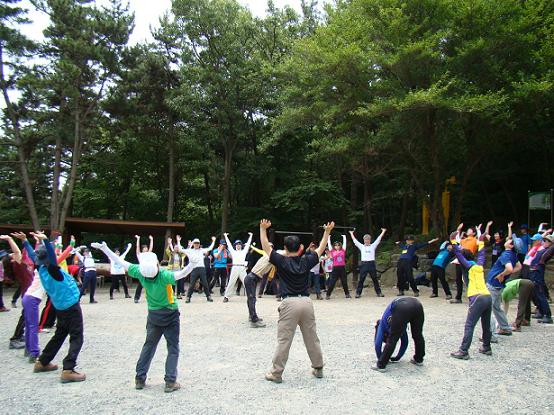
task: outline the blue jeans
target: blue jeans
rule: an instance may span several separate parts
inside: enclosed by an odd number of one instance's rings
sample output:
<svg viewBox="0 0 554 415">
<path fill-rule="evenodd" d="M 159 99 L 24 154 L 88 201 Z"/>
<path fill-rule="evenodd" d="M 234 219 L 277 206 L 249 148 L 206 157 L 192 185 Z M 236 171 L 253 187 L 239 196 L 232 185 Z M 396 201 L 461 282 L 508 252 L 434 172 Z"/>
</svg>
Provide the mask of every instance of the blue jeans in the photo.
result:
<svg viewBox="0 0 554 415">
<path fill-rule="evenodd" d="M 487 287 L 490 293 L 492 301 L 491 328 L 492 337 L 496 339 L 496 323 L 498 323 L 499 328 L 511 332 L 512 328 L 507 319 L 507 317 L 501 306 L 502 300 L 502 295 L 503 288 L 498 288 L 491 285 L 487 283 Z"/>
<path fill-rule="evenodd" d="M 534 282 L 534 286 L 533 297 L 537 305 L 538 309 L 542 316 L 551 317 L 551 310 L 547 299 L 545 290 L 544 269 L 545 268 L 541 267 L 536 270 L 532 270 L 530 274 L 530 279 Z"/>
<path fill-rule="evenodd" d="M 321 294 L 320 279 L 320 275 L 317 273 L 315 273 L 311 272 L 310 274 L 311 284 L 316 294 Z"/>
<path fill-rule="evenodd" d="M 150 310 L 148 314 L 146 327 L 147 331 L 146 339 L 139 358 L 136 365 L 136 379 L 145 381 L 152 360 L 156 351 L 157 346 L 163 334 L 166 340 L 168 352 L 165 365 L 165 376 L 164 378 L 166 382 L 175 382 L 177 378 L 177 367 L 179 354 L 180 314 L 178 310 L 163 309 L 161 310 Z"/>
</svg>

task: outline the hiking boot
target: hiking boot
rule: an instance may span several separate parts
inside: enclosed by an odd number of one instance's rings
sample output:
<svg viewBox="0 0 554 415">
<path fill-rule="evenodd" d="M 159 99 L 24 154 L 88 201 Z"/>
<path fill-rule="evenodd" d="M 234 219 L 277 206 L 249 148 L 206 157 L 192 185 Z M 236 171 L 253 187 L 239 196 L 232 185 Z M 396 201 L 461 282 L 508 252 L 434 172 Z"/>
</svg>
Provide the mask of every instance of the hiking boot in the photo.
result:
<svg viewBox="0 0 554 415">
<path fill-rule="evenodd" d="M 430 298 L 437 298 L 438 296 L 439 295 L 434 293 L 430 295 Z"/>
<path fill-rule="evenodd" d="M 553 324 L 553 319 L 550 317 L 545 316 L 542 320 L 538 320 L 538 323 L 547 324 Z"/>
<path fill-rule="evenodd" d="M 489 356 L 492 356 L 492 350 L 490 348 L 488 349 L 481 347 L 478 349 L 479 353 Z"/>
<path fill-rule="evenodd" d="M 313 368 L 312 371 L 312 375 L 317 378 L 319 379 L 323 378 L 323 368 Z"/>
<path fill-rule="evenodd" d="M 44 365 L 37 359 L 34 365 L 34 369 L 33 372 L 36 373 L 54 371 L 58 369 L 58 366 L 54 364 L 50 363 L 48 365 Z"/>
<path fill-rule="evenodd" d="M 261 328 L 266 327 L 266 324 L 263 322 L 259 320 L 258 320 L 254 322 L 250 322 L 250 327 L 253 328 Z"/>
<path fill-rule="evenodd" d="M 207 298 L 207 302 L 213 302 L 213 300 L 211 296 L 208 296 Z"/>
<path fill-rule="evenodd" d="M 450 304 L 461 304 L 462 302 L 462 300 L 460 299 L 452 299 L 448 302 L 450 302 Z"/>
<path fill-rule="evenodd" d="M 79 373 L 74 370 L 63 370 L 61 376 L 61 383 L 80 382 L 85 381 L 87 376 L 83 373 Z"/>
<path fill-rule="evenodd" d="M 452 299 L 452 295 L 447 295 L 446 298 L 446 300 L 451 300 Z"/>
<path fill-rule="evenodd" d="M 414 291 L 414 297 L 419 297 L 420 294 L 419 291 Z"/>
<path fill-rule="evenodd" d="M 372 365 L 374 366 L 371 366 L 371 369 L 382 373 L 386 372 L 386 368 L 381 368 L 376 365 Z"/>
<path fill-rule="evenodd" d="M 529 320 L 524 319 L 521 323 L 521 326 L 530 326 L 530 324 Z"/>
<path fill-rule="evenodd" d="M 265 379 L 272 382 L 277 383 L 282 383 L 282 377 L 280 376 L 275 375 L 270 372 L 269 372 L 265 374 Z"/>
<path fill-rule="evenodd" d="M 469 358 L 469 354 L 460 350 L 458 350 L 458 351 L 450 353 L 450 356 L 457 359 L 464 360 L 468 360 Z"/>
<path fill-rule="evenodd" d="M 404 291 L 399 291 L 397 295 L 398 296 L 404 296 Z"/>
<path fill-rule="evenodd" d="M 17 339 L 15 340 L 10 340 L 9 345 L 9 349 L 24 349 L 25 347 L 25 342 Z"/>
<path fill-rule="evenodd" d="M 410 363 L 411 363 L 417 366 L 423 366 L 423 362 L 419 362 L 415 361 L 416 360 L 412 358 L 410 361 Z"/>
<path fill-rule="evenodd" d="M 512 331 L 511 330 L 499 329 L 496 334 L 501 335 L 507 336 L 511 336 L 512 335 Z"/>
<path fill-rule="evenodd" d="M 170 393 L 178 390 L 182 387 L 181 386 L 178 382 L 174 381 L 176 382 L 166 382 L 164 390 L 165 393 Z"/>
<path fill-rule="evenodd" d="M 187 297 L 185 301 L 185 303 L 190 303 L 191 302 L 191 298 L 189 297 Z"/>
<path fill-rule="evenodd" d="M 145 381 L 137 378 L 135 378 L 135 389 L 137 390 L 141 390 L 145 388 Z"/>
</svg>

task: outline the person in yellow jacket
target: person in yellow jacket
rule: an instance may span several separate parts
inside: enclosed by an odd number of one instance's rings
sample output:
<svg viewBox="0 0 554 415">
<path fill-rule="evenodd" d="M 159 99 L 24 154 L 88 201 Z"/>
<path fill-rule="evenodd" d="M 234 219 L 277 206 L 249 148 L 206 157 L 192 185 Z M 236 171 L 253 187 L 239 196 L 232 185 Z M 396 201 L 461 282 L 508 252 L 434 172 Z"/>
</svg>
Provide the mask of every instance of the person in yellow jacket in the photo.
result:
<svg viewBox="0 0 554 415">
<path fill-rule="evenodd" d="M 450 354 L 454 358 L 465 360 L 469 359 L 469 350 L 472 340 L 475 327 L 478 321 L 481 320 L 483 345 L 480 347 L 479 352 L 486 355 L 492 355 L 491 344 L 491 335 L 490 324 L 492 308 L 492 299 L 489 291 L 486 285 L 484 272 L 485 256 L 485 251 L 483 239 L 481 237 L 478 244 L 477 260 L 474 255 L 469 249 L 461 249 L 458 245 L 454 245 L 453 250 L 461 266 L 468 272 L 463 274 L 467 288 L 467 294 L 469 302 L 469 307 L 464 329 L 464 336 L 461 344 L 459 350 Z"/>
</svg>

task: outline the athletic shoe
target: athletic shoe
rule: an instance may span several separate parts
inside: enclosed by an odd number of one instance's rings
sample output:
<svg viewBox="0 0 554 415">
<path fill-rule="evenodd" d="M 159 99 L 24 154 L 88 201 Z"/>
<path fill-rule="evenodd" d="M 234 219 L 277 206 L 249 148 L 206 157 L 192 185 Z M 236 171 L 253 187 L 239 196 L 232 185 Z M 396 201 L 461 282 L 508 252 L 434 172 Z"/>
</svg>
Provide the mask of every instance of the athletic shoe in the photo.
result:
<svg viewBox="0 0 554 415">
<path fill-rule="evenodd" d="M 458 350 L 458 351 L 450 353 L 450 356 L 457 359 L 464 360 L 468 360 L 469 358 L 469 354 L 460 350 Z"/>
<path fill-rule="evenodd" d="M 110 300 L 114 300 L 114 297 L 112 296 L 110 296 Z"/>
<path fill-rule="evenodd" d="M 434 293 L 430 295 L 430 298 L 437 298 L 438 296 L 439 295 Z"/>
<path fill-rule="evenodd" d="M 313 376 L 319 379 L 323 378 L 323 368 L 313 368 L 312 373 Z"/>
<path fill-rule="evenodd" d="M 323 296 L 322 298 L 321 294 L 317 294 L 316 296 L 317 300 L 323 300 Z"/>
<path fill-rule="evenodd" d="M 185 303 L 190 303 L 191 301 L 190 297 L 187 297 L 185 301 Z"/>
<path fill-rule="evenodd" d="M 3 306 L 4 307 L 0 307 L 0 312 L 8 312 L 11 310 L 7 308 Z"/>
<path fill-rule="evenodd" d="M 63 370 L 61 376 L 61 383 L 80 382 L 85 381 L 87 376 L 83 373 L 79 373 L 74 370 Z"/>
<path fill-rule="evenodd" d="M 547 324 L 553 324 L 553 319 L 550 317 L 545 316 L 542 320 L 538 320 L 538 323 Z"/>
<path fill-rule="evenodd" d="M 419 362 L 415 361 L 413 358 L 410 360 L 410 364 L 411 363 L 417 366 L 423 366 L 423 362 Z"/>
<path fill-rule="evenodd" d="M 145 381 L 137 378 L 135 378 L 135 388 L 136 390 L 140 390 L 144 389 L 145 385 Z"/>
<path fill-rule="evenodd" d="M 170 393 L 178 390 L 182 387 L 181 386 L 178 382 L 166 382 L 164 390 L 165 393 Z"/>
<path fill-rule="evenodd" d="M 263 318 L 258 317 L 257 321 L 263 321 Z M 248 321 L 251 322 L 252 322 L 251 318 L 249 316 Z"/>
<path fill-rule="evenodd" d="M 134 298 L 134 303 L 139 303 L 139 300 L 135 299 Z"/>
<path fill-rule="evenodd" d="M 181 295 L 177 295 L 177 299 L 181 300 L 182 298 L 182 296 Z"/>
<path fill-rule="evenodd" d="M 34 365 L 34 373 L 45 372 L 54 371 L 58 369 L 58 366 L 54 364 L 50 363 L 48 365 L 44 365 L 37 359 Z"/>
<path fill-rule="evenodd" d="M 263 295 L 258 295 L 257 298 L 259 298 L 259 299 L 263 297 Z"/>
<path fill-rule="evenodd" d="M 486 349 L 482 347 L 481 347 L 478 349 L 479 353 L 489 356 L 492 356 L 492 351 L 489 347 L 489 349 Z"/>
<path fill-rule="evenodd" d="M 213 302 L 213 300 L 211 296 L 208 296 L 207 298 L 207 302 Z"/>
<path fill-rule="evenodd" d="M 462 302 L 462 300 L 458 299 L 451 299 L 449 302 L 452 304 L 461 304 Z"/>
<path fill-rule="evenodd" d="M 495 333 L 499 335 L 510 336 L 512 335 L 512 331 L 510 330 L 500 329 Z"/>
<path fill-rule="evenodd" d="M 404 291 L 399 291 L 397 295 L 398 296 L 404 296 Z"/>
<path fill-rule="evenodd" d="M 282 300 L 282 298 L 280 297 L 276 297 L 276 301 L 279 302 L 283 301 Z"/>
<path fill-rule="evenodd" d="M 255 322 L 250 322 L 250 327 L 253 328 L 261 328 L 266 327 L 266 324 L 260 320 L 259 320 Z"/>
<path fill-rule="evenodd" d="M 223 303 L 226 303 L 230 300 L 226 297 L 223 298 Z"/>
<path fill-rule="evenodd" d="M 447 295 L 446 298 L 446 300 L 451 300 L 452 299 L 452 295 Z"/>
<path fill-rule="evenodd" d="M 9 345 L 9 349 L 23 349 L 25 348 L 25 344 L 24 341 L 18 340 L 10 340 Z"/>
<path fill-rule="evenodd" d="M 375 295 L 377 295 L 377 297 L 385 297 L 383 293 L 379 293 Z"/>
<path fill-rule="evenodd" d="M 414 297 L 419 297 L 420 294 L 419 291 L 414 291 Z"/>
<path fill-rule="evenodd" d="M 330 296 L 326 296 L 325 298 L 326 300 L 330 300 Z"/>
<path fill-rule="evenodd" d="M 350 299 L 351 298 L 350 294 L 349 294 L 345 296 L 345 298 Z"/>
<path fill-rule="evenodd" d="M 282 383 L 282 377 L 280 376 L 275 375 L 270 372 L 269 372 L 265 374 L 265 379 L 272 382 L 277 383 Z"/>
<path fill-rule="evenodd" d="M 371 366 L 371 369 L 382 373 L 386 372 L 386 368 L 381 368 L 376 365 L 372 365 L 374 366 Z"/>
<path fill-rule="evenodd" d="M 356 294 L 355 297 L 357 299 L 358 299 L 362 296 L 360 294 Z"/>
<path fill-rule="evenodd" d="M 540 319 L 544 318 L 542 317 L 544 316 L 538 313 L 535 313 L 531 315 L 531 318 L 540 320 Z"/>
<path fill-rule="evenodd" d="M 95 300 L 93 300 L 89 302 L 91 303 L 89 304 L 94 304 L 99 303 Z"/>
<path fill-rule="evenodd" d="M 126 295 L 125 298 L 131 298 L 131 296 L 130 295 Z"/>
</svg>

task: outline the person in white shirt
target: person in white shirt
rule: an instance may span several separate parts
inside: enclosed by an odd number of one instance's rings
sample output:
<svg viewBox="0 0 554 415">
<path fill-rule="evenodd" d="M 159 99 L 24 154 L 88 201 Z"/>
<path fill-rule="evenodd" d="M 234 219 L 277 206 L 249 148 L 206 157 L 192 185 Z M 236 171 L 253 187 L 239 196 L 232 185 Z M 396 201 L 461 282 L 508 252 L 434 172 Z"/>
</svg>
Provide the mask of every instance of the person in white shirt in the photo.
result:
<svg viewBox="0 0 554 415">
<path fill-rule="evenodd" d="M 110 296 L 110 300 L 113 300 L 113 292 L 119 285 L 120 280 L 123 287 L 125 295 L 125 298 L 131 298 L 128 292 L 127 284 L 125 278 L 125 269 L 119 262 L 115 261 L 110 258 L 110 273 L 111 277 Z M 125 250 L 122 255 L 117 248 L 114 252 L 117 256 L 124 260 L 131 248 L 132 244 L 130 242 Z"/>
<path fill-rule="evenodd" d="M 84 273 L 83 283 L 80 289 L 80 294 L 82 298 L 86 289 L 89 288 L 90 303 L 93 304 L 97 303 L 94 297 L 97 283 L 97 275 L 95 261 L 91 253 L 90 249 L 85 247 L 81 247 L 80 249 L 84 248 L 83 254 L 80 253 L 78 248 L 75 253 L 81 262 L 83 263 Z"/>
<path fill-rule="evenodd" d="M 369 272 L 369 274 L 372 280 L 377 297 L 384 297 L 382 292 L 377 274 L 375 259 L 376 250 L 381 241 L 382 238 L 386 232 L 386 229 L 382 228 L 380 234 L 372 244 L 371 239 L 371 235 L 367 234 L 363 236 L 363 244 L 358 241 L 354 235 L 354 231 L 349 231 L 354 244 L 360 251 L 361 255 L 359 266 L 359 280 L 355 298 L 360 298 L 363 290 L 365 280 Z"/>
<path fill-rule="evenodd" d="M 227 233 L 225 233 L 224 236 L 232 258 L 232 266 L 229 281 L 224 296 L 223 302 L 228 302 L 232 292 L 238 279 L 244 284 L 244 280 L 247 274 L 246 269 L 248 264 L 246 260 L 246 257 L 249 251 L 253 235 L 252 233 L 249 233 L 249 238 L 243 249 L 242 241 L 239 240 L 235 241 L 234 247 L 232 246 Z"/>
<path fill-rule="evenodd" d="M 192 244 L 192 248 L 188 248 L 181 251 L 189 258 L 189 265 L 192 269 L 190 279 L 190 284 L 188 290 L 187 297 L 185 301 L 186 303 L 190 303 L 191 297 L 197 280 L 200 279 L 202 285 L 208 302 L 213 302 L 213 301 L 210 295 L 209 286 L 207 282 L 206 272 L 204 262 L 204 256 L 208 254 L 214 247 L 216 238 L 212 235 L 212 244 L 207 248 L 201 248 L 200 241 L 198 238 L 193 239 Z"/>
</svg>

